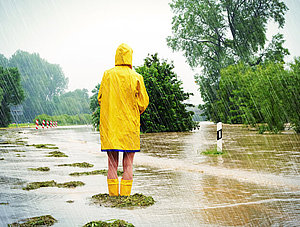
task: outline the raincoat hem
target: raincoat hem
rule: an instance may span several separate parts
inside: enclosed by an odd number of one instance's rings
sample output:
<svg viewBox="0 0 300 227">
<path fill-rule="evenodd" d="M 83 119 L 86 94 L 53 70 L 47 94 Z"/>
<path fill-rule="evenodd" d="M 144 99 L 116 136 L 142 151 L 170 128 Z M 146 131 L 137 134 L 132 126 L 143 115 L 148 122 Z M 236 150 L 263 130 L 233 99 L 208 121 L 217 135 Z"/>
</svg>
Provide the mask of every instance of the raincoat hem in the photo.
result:
<svg viewBox="0 0 300 227">
<path fill-rule="evenodd" d="M 101 149 L 102 152 L 140 152 L 140 150 L 129 150 L 115 149 Z"/>
</svg>

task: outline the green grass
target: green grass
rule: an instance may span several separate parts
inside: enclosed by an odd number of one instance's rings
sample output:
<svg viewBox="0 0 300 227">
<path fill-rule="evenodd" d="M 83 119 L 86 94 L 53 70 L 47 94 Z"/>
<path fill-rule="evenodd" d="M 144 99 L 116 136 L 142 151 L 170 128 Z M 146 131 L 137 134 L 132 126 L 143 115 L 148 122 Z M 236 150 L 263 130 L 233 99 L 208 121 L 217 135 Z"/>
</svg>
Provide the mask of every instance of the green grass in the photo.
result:
<svg viewBox="0 0 300 227">
<path fill-rule="evenodd" d="M 47 215 L 43 216 L 35 217 L 23 219 L 17 222 L 10 224 L 7 225 L 10 227 L 26 227 L 43 226 L 52 226 L 57 220 L 50 215 Z"/>
<path fill-rule="evenodd" d="M 93 221 L 86 224 L 82 227 L 134 227 L 134 225 L 123 220 L 117 219 L 111 219 L 113 220 L 101 221 Z"/>
<path fill-rule="evenodd" d="M 33 146 L 37 148 L 50 149 L 60 149 L 53 144 L 33 144 L 31 145 L 25 145 L 28 146 Z"/>
<path fill-rule="evenodd" d="M 68 166 L 75 167 L 86 168 L 90 168 L 94 166 L 94 165 L 89 163 L 83 162 L 84 163 L 79 163 L 65 164 L 61 164 L 57 166 Z"/>
<path fill-rule="evenodd" d="M 17 125 L 19 126 L 17 127 L 16 124 L 9 124 L 8 128 L 17 128 L 21 128 L 28 127 L 29 124 L 29 127 L 35 127 L 35 124 L 33 123 L 28 123 L 30 124 L 26 123 L 22 123 Z"/>
<path fill-rule="evenodd" d="M 45 171 L 43 172 L 47 171 L 50 171 L 50 168 L 48 167 L 40 167 L 36 168 L 28 168 L 29 170 L 36 171 Z"/>
<path fill-rule="evenodd" d="M 201 152 L 201 154 L 208 155 L 216 156 L 219 155 L 224 155 L 225 153 L 224 149 L 222 152 L 221 152 L 216 149 L 218 148 L 211 148 L 213 149 L 208 149 L 205 151 Z"/>
<path fill-rule="evenodd" d="M 90 175 L 101 175 L 99 174 L 107 176 L 107 170 L 93 170 L 95 171 L 85 172 L 75 172 L 68 174 L 71 176 L 75 176 Z M 121 171 L 117 170 L 117 174 L 118 176 L 122 176 L 123 175 L 123 171 Z"/>
<path fill-rule="evenodd" d="M 43 187 L 51 187 L 68 188 L 74 188 L 78 186 L 81 186 L 86 185 L 83 182 L 79 181 L 74 181 L 62 183 L 58 183 L 53 180 L 52 181 L 36 182 L 32 182 L 28 184 L 27 185 L 27 186 L 22 189 L 27 191 L 37 189 Z"/>
<path fill-rule="evenodd" d="M 49 156 L 48 154 L 47 157 L 69 157 L 67 155 L 62 152 L 58 151 L 52 151 L 54 152 L 49 152 Z"/>
<path fill-rule="evenodd" d="M 116 207 L 120 208 L 125 207 L 144 207 L 152 205 L 156 202 L 155 201 L 151 196 L 146 196 L 142 194 L 135 193 L 134 195 L 126 196 L 109 196 L 109 195 L 105 193 L 106 194 L 99 194 L 92 196 L 92 199 L 94 203 L 109 207 Z"/>
<path fill-rule="evenodd" d="M 0 202 L 0 205 L 9 205 L 9 203 L 5 202 Z"/>
</svg>

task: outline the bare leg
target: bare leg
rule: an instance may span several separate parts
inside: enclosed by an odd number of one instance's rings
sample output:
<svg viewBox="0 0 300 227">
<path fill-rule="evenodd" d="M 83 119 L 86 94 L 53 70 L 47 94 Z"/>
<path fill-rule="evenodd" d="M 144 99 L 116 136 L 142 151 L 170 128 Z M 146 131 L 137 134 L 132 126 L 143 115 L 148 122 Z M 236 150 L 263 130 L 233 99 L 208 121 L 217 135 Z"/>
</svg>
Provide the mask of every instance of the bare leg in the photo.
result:
<svg viewBox="0 0 300 227">
<path fill-rule="evenodd" d="M 119 152 L 107 152 L 108 158 L 108 170 L 107 179 L 116 179 L 118 178 L 117 173 L 118 164 L 119 158 Z"/>
<path fill-rule="evenodd" d="M 127 180 L 132 180 L 133 178 L 133 162 L 134 154 L 136 153 L 132 152 L 124 152 L 123 157 L 123 171 L 124 171 L 122 179 Z"/>
</svg>

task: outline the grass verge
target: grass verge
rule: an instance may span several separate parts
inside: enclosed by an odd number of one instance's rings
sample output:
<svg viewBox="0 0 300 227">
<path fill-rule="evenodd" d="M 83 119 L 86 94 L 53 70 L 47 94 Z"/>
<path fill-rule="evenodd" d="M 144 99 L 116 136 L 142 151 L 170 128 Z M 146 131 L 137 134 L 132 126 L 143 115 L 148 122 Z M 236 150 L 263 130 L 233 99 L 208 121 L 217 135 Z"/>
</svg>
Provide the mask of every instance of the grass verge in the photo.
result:
<svg viewBox="0 0 300 227">
<path fill-rule="evenodd" d="M 93 170 L 95 171 L 85 172 L 75 172 L 68 174 L 71 176 L 75 176 L 90 175 L 103 175 L 107 176 L 107 170 Z M 117 174 L 118 176 L 122 176 L 123 175 L 123 171 L 117 170 Z"/>
<path fill-rule="evenodd" d="M 110 196 L 106 193 L 104 194 L 99 194 L 92 196 L 92 201 L 96 204 L 98 204 L 102 206 L 111 207 L 123 208 L 124 207 L 146 207 L 154 204 L 155 200 L 150 196 L 146 196 L 142 194 L 136 193 L 134 195 L 126 196 Z"/>
<path fill-rule="evenodd" d="M 42 226 L 52 226 L 57 220 L 50 215 L 47 215 L 43 216 L 35 217 L 23 219 L 17 222 L 10 224 L 7 225 L 10 227 L 25 227 Z"/>
</svg>

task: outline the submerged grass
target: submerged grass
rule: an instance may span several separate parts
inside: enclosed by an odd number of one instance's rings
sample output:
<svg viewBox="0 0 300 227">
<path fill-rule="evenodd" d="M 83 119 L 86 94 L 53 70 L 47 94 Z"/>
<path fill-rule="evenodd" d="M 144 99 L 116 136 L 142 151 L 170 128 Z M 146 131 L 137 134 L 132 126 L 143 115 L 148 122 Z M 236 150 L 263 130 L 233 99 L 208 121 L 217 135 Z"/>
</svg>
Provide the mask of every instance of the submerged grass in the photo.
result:
<svg viewBox="0 0 300 227">
<path fill-rule="evenodd" d="M 64 164 L 61 164 L 57 166 L 68 166 L 75 167 L 86 168 L 90 168 L 94 166 L 95 165 L 85 162 L 83 162 L 81 163 Z"/>
<path fill-rule="evenodd" d="M 16 157 L 27 157 L 25 155 L 17 154 L 16 153 Z"/>
<path fill-rule="evenodd" d="M 220 150 L 219 152 L 217 148 L 211 148 L 213 149 L 208 149 L 205 151 L 201 152 L 201 154 L 207 155 L 211 155 L 215 156 L 220 155 L 224 155 L 226 153 L 223 149 L 222 153 Z"/>
<path fill-rule="evenodd" d="M 111 219 L 113 220 L 101 221 L 93 221 L 86 224 L 82 227 L 134 227 L 134 225 L 123 220 L 117 219 Z"/>
<path fill-rule="evenodd" d="M 0 145 L 12 145 L 10 144 L 15 145 L 26 145 L 27 147 L 26 142 L 19 140 L 14 141 L 8 140 L 6 141 L 2 141 L 1 140 Z"/>
<path fill-rule="evenodd" d="M 50 171 L 50 168 L 48 167 L 39 167 L 37 168 L 28 168 L 29 170 L 36 171 Z"/>
<path fill-rule="evenodd" d="M 74 188 L 78 186 L 81 186 L 86 185 L 83 182 L 79 181 L 74 181 L 62 183 L 58 183 L 53 180 L 52 181 L 36 182 L 32 182 L 28 184 L 27 185 L 27 186 L 22 189 L 25 190 L 32 190 L 37 189 L 43 187 L 51 187 L 68 188 Z"/>
<path fill-rule="evenodd" d="M 50 149 L 60 149 L 54 144 L 34 144 L 30 145 L 25 145 L 28 146 L 33 146 L 37 148 Z"/>
<path fill-rule="evenodd" d="M 156 202 L 155 201 L 151 196 L 146 196 L 142 194 L 136 193 L 134 195 L 126 196 L 110 196 L 106 193 L 104 194 L 99 194 L 92 196 L 92 199 L 94 203 L 99 204 L 108 207 L 115 207 L 119 208 L 126 207 L 144 207 L 152 205 Z"/>
<path fill-rule="evenodd" d="M 26 227 L 43 226 L 52 226 L 57 220 L 50 215 L 47 215 L 43 216 L 35 217 L 23 219 L 17 222 L 10 224 L 7 225 L 10 227 Z"/>
<path fill-rule="evenodd" d="M 105 170 L 96 170 L 88 172 L 75 172 L 68 174 L 71 176 L 75 176 L 90 175 L 99 175 L 101 174 L 107 176 L 107 170 L 103 169 Z M 122 176 L 123 175 L 123 171 L 117 170 L 117 174 L 118 176 Z"/>
<path fill-rule="evenodd" d="M 47 157 L 68 157 L 65 153 L 58 151 L 52 151 L 54 152 L 49 152 L 49 156 L 48 154 Z"/>
</svg>

